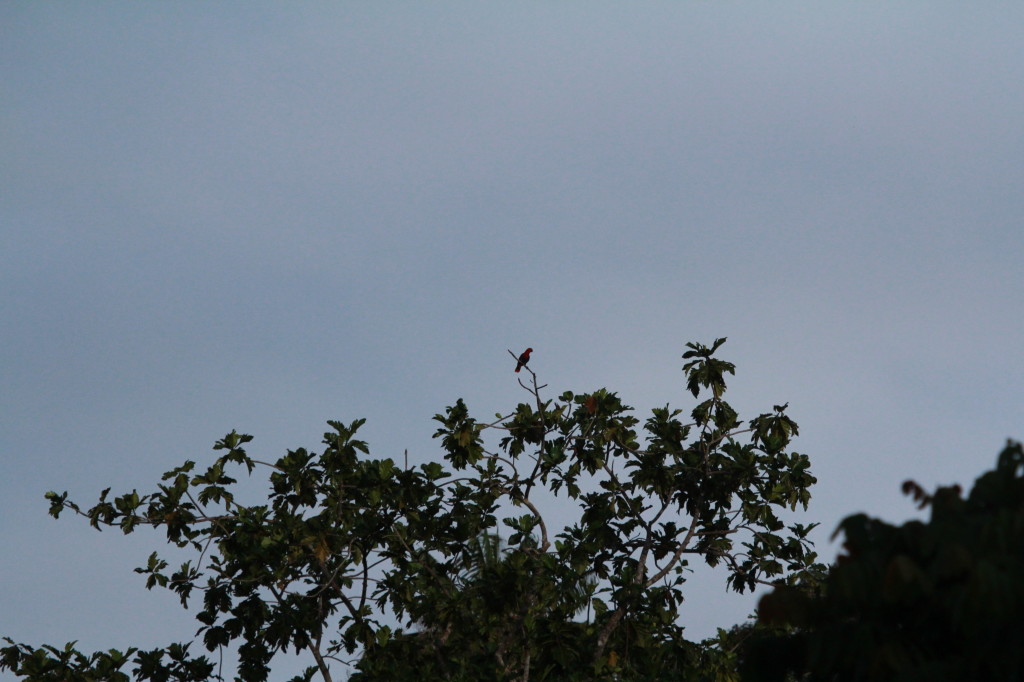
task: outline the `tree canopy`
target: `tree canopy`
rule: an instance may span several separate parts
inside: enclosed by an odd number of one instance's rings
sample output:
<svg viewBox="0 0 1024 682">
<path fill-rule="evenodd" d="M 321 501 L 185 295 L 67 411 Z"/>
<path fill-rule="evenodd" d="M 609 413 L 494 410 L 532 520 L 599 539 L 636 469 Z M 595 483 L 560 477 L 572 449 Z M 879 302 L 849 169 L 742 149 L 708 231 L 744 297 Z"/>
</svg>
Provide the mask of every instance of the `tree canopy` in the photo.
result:
<svg viewBox="0 0 1024 682">
<path fill-rule="evenodd" d="M 808 506 L 813 478 L 808 457 L 788 449 L 798 427 L 781 404 L 744 422 L 723 397 L 734 365 L 715 356 L 725 338 L 708 345 L 687 343 L 682 376 L 696 403 L 689 411 L 657 406 L 643 422 L 617 394 L 605 389 L 547 397 L 529 365 L 519 382 L 529 397 L 507 413 L 479 420 L 461 399 L 434 417 L 444 460 L 409 467 L 390 458 L 374 459 L 357 433 L 364 421 L 331 421 L 320 451 L 291 450 L 275 462 L 256 461 L 245 450 L 252 436 L 231 432 L 216 443 L 213 462 L 187 461 L 167 472 L 151 492 L 101 493 L 97 503 L 85 509 L 61 493 L 47 493 L 51 516 L 73 511 L 96 528 L 119 527 L 125 534 L 150 526 L 193 557 L 174 568 L 157 551 L 138 569 L 147 587 L 172 590 L 200 623 L 195 639 L 154 650 L 79 652 L 73 645 L 36 647 L 11 641 L 0 652 L 0 667 L 30 680 L 207 680 L 225 674 L 205 652 L 237 649 L 237 680 L 266 681 L 276 653 L 293 650 L 308 653 L 311 665 L 295 680 L 332 680 L 345 665 L 353 665 L 352 680 L 453 679 L 475 680 L 728 679 L 735 667 L 735 649 L 689 642 L 679 610 L 691 561 L 721 569 L 729 588 L 743 593 L 759 585 L 813 586 L 823 573 L 807 537 L 814 524 L 784 524 L 778 512 Z M 265 502 L 242 504 L 237 477 L 266 474 Z"/>
<path fill-rule="evenodd" d="M 780 588 L 762 598 L 759 610 L 761 623 L 781 629 L 750 644 L 744 680 L 899 680 L 909 682 L 939 680 L 1014 680 L 1024 678 L 1024 628 L 1020 616 L 1024 606 L 1024 462 L 1024 447 L 1011 441 L 998 457 L 996 467 L 980 476 L 965 499 L 959 485 L 940 487 L 932 494 L 913 481 L 904 482 L 903 490 L 931 512 L 930 519 L 894 525 L 861 513 L 844 519 L 836 533 L 844 536 L 843 551 L 817 595 Z"/>
</svg>

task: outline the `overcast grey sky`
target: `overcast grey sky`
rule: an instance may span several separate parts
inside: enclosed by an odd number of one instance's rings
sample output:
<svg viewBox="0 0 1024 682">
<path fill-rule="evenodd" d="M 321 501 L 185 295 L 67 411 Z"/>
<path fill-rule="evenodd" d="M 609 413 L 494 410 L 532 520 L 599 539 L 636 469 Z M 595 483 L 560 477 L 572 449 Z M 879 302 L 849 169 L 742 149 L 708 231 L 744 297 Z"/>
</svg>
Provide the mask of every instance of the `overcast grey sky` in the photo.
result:
<svg viewBox="0 0 1024 682">
<path fill-rule="evenodd" d="M 0 7 L 0 540 L 0 634 L 35 644 L 78 639 L 83 649 L 157 645 L 188 638 L 196 627 L 170 594 L 148 593 L 131 569 L 161 546 L 157 535 L 97 533 L 75 519 L 52 521 L 42 494 L 54 488 L 88 505 L 102 488 L 149 490 L 163 472 L 187 459 L 208 459 L 212 443 L 233 428 L 256 435 L 251 453 L 270 460 L 292 447 L 317 447 L 327 419 L 369 418 L 364 432 L 376 457 L 438 458 L 430 417 L 461 396 L 483 418 L 523 400 L 505 349 L 535 348 L 532 366 L 556 394 L 608 386 L 643 414 L 667 402 L 690 410 L 680 370 L 685 342 L 730 337 L 720 353 L 739 367 L 727 397 L 747 418 L 787 400 L 819 480 L 806 521 L 820 521 L 819 549 L 830 560 L 837 548 L 827 540 L 841 517 L 861 510 L 899 521 L 917 513 L 899 491 L 900 481 L 968 484 L 991 464 L 1007 437 L 1020 437 L 1024 279 L 1024 6 L 1018 3 L 586 2 L 550 3 L 3 3 Z M 755 601 L 725 595 L 722 580 L 700 578 L 681 615 L 695 639 L 742 620 Z"/>
</svg>

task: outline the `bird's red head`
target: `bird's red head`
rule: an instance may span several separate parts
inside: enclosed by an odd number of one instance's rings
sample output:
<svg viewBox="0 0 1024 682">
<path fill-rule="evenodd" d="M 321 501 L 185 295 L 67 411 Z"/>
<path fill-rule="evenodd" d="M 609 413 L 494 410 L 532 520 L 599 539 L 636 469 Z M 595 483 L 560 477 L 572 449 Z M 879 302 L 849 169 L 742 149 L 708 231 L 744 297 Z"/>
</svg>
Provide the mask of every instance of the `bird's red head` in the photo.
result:
<svg viewBox="0 0 1024 682">
<path fill-rule="evenodd" d="M 532 352 L 533 349 L 531 348 L 527 348 L 524 352 L 524 354 L 528 354 Z"/>
</svg>

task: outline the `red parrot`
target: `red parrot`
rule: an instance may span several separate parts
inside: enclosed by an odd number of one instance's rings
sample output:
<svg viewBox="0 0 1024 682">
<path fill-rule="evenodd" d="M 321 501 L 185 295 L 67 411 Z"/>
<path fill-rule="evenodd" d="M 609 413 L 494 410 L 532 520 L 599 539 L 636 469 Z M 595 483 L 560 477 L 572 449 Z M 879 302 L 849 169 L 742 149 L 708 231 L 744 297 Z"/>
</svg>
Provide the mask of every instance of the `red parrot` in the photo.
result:
<svg viewBox="0 0 1024 682">
<path fill-rule="evenodd" d="M 516 373 L 520 372 L 522 367 L 528 363 L 530 359 L 530 355 L 533 349 L 532 348 L 528 348 L 519 356 L 517 365 L 515 369 Z"/>
</svg>

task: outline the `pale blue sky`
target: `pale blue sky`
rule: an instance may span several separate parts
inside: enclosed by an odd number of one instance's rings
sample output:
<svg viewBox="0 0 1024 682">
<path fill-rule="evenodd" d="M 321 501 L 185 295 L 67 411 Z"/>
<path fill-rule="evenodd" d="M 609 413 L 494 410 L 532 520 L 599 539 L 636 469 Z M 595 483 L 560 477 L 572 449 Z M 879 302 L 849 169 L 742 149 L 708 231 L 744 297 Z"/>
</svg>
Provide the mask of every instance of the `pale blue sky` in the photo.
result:
<svg viewBox="0 0 1024 682">
<path fill-rule="evenodd" d="M 461 397 L 483 418 L 522 400 L 505 349 L 535 348 L 532 366 L 555 393 L 609 387 L 643 413 L 667 402 L 690 409 L 680 370 L 685 341 L 730 337 L 721 354 L 739 366 L 728 395 L 746 417 L 787 400 L 819 481 L 806 521 L 821 521 L 820 552 L 835 556 L 827 537 L 844 515 L 863 510 L 897 521 L 917 513 L 898 491 L 901 480 L 968 484 L 992 462 L 1007 437 L 1023 437 L 1021 407 L 1024 283 L 1024 6 L 1007 3 L 566 2 L 562 3 L 9 3 L 0 6 L 0 312 L 0 505 L 0 634 L 35 644 L 78 639 L 84 648 L 155 646 L 192 634 L 190 618 L 164 615 L 178 603 L 172 596 L 146 592 L 132 569 L 161 544 L 156 537 L 98 534 L 74 519 L 49 520 L 42 494 L 51 488 L 90 504 L 102 488 L 146 490 L 181 460 L 209 457 L 212 443 L 232 428 L 255 435 L 252 452 L 270 460 L 290 447 L 317 447 L 327 419 L 369 418 L 364 432 L 376 457 L 438 458 L 430 417 Z M 700 578 L 681 615 L 696 639 L 742 620 L 754 601 L 725 596 L 723 582 Z"/>
</svg>

